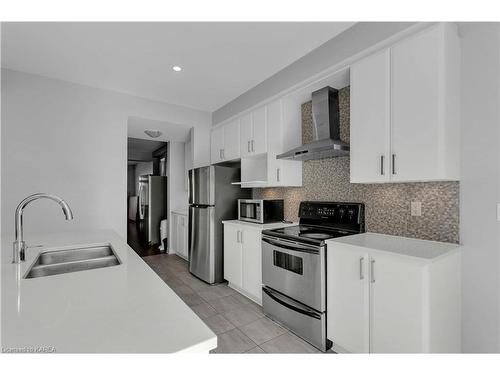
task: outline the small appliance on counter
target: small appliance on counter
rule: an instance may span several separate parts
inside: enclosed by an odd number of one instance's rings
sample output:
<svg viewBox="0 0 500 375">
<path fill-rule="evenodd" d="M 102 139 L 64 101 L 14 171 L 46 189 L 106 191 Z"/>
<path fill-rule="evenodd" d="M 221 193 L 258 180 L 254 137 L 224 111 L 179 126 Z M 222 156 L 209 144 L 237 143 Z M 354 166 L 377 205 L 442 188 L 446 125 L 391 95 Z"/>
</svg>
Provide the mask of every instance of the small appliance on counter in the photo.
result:
<svg viewBox="0 0 500 375">
<path fill-rule="evenodd" d="M 328 350 L 332 343 L 327 342 L 326 327 L 326 240 L 333 238 L 361 233 L 365 231 L 364 220 L 364 205 L 360 203 L 320 202 L 309 201 L 300 203 L 299 212 L 299 225 L 262 231 L 262 276 L 263 290 L 262 297 L 264 314 L 287 327 L 296 334 L 323 351 Z"/>
<path fill-rule="evenodd" d="M 272 200 L 262 199 L 238 199 L 238 220 L 262 224 L 276 222 L 280 222 L 284 220 L 284 201 L 281 199 Z"/>
</svg>

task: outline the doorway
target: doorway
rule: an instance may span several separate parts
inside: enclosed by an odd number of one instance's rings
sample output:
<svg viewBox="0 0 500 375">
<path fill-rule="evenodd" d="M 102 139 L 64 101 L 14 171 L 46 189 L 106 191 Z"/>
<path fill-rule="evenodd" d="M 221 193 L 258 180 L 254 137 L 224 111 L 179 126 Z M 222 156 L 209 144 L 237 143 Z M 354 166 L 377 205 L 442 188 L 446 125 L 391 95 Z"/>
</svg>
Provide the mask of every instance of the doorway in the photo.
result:
<svg viewBox="0 0 500 375">
<path fill-rule="evenodd" d="M 127 172 L 127 243 L 140 257 L 159 254 L 165 251 L 167 244 L 167 195 L 168 191 L 167 176 L 168 143 L 166 142 L 128 137 L 127 142 L 127 161 L 128 165 Z"/>
</svg>

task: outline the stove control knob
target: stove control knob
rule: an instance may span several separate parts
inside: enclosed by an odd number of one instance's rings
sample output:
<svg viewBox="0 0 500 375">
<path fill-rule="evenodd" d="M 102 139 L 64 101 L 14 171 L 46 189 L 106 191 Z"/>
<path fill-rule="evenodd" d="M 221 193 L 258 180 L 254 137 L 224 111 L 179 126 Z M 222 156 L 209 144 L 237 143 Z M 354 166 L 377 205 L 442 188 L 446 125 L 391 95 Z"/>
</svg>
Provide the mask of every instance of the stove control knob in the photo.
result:
<svg viewBox="0 0 500 375">
<path fill-rule="evenodd" d="M 345 214 L 345 208 L 340 208 L 339 213 L 341 218 L 343 218 Z"/>
<path fill-rule="evenodd" d="M 353 220 L 354 219 L 355 211 L 354 209 L 349 209 L 348 212 L 348 216 L 349 220 Z"/>
</svg>

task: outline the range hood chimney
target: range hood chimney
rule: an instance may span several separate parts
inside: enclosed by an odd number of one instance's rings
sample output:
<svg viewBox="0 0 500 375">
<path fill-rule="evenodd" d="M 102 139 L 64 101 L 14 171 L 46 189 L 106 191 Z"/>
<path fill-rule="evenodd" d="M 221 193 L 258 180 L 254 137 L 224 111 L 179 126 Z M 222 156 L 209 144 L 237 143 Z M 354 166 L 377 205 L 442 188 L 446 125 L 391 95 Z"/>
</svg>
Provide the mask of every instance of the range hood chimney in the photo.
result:
<svg viewBox="0 0 500 375">
<path fill-rule="evenodd" d="M 313 138 L 313 142 L 305 144 L 277 156 L 278 159 L 305 160 L 319 159 L 335 157 L 348 156 L 350 149 L 349 144 L 340 140 L 340 124 L 339 105 L 338 90 L 331 87 L 325 87 L 312 93 Z"/>
</svg>

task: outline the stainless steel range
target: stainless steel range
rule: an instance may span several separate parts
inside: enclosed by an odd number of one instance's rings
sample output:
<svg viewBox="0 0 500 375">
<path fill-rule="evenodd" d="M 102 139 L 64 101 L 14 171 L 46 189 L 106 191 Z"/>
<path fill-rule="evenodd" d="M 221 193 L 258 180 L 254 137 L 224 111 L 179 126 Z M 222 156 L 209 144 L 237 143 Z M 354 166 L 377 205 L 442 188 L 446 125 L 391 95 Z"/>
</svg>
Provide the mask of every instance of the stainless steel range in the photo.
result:
<svg viewBox="0 0 500 375">
<path fill-rule="evenodd" d="M 360 233 L 364 232 L 364 205 L 360 203 L 322 202 L 309 201 L 300 203 L 299 214 L 299 225 L 263 231 L 262 248 L 263 309 L 265 314 L 272 319 L 284 325 L 296 334 L 324 352 L 331 346 L 326 337 L 326 253 L 327 249 L 325 241 L 328 239 Z"/>
</svg>

